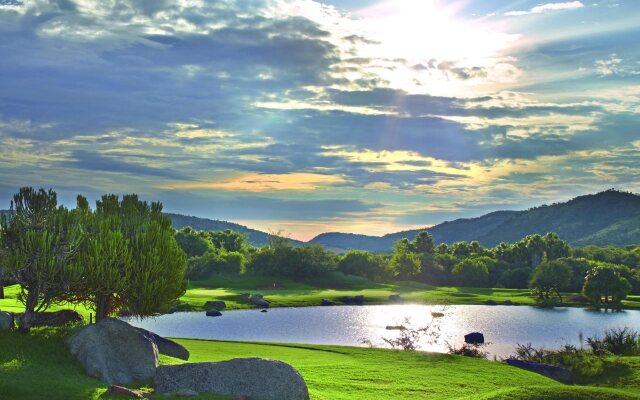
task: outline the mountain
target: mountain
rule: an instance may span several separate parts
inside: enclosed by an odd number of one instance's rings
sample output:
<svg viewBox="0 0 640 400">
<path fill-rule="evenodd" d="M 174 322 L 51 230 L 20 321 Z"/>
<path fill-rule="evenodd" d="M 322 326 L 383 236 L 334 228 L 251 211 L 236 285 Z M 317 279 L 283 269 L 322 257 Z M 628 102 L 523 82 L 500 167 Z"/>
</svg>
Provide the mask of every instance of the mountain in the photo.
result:
<svg viewBox="0 0 640 400">
<path fill-rule="evenodd" d="M 426 230 L 432 234 L 436 243 L 445 243 L 449 244 L 459 241 L 477 240 L 483 245 L 491 247 L 503 241 L 512 243 L 530 234 L 544 234 L 551 231 L 556 232 L 564 239 L 574 245 L 594 244 L 599 245 L 617 245 L 640 244 L 640 195 L 613 190 L 609 190 L 596 194 L 577 197 L 567 202 L 540 206 L 524 211 L 497 211 L 475 218 L 459 219 L 439 224 L 429 228 L 399 232 L 385 235 L 381 237 L 338 233 L 325 233 L 314 238 L 309 242 L 346 250 L 359 249 L 371 251 L 390 251 L 394 242 L 402 238 L 413 238 L 419 231 Z"/>
<path fill-rule="evenodd" d="M 419 231 L 426 230 L 431 233 L 436 243 L 450 243 L 476 240 L 485 246 L 491 247 L 501 242 L 513 243 L 530 234 L 544 234 L 548 232 L 556 232 L 565 240 L 574 245 L 617 245 L 640 244 L 640 196 L 632 193 L 617 191 L 613 189 L 591 195 L 580 196 L 566 202 L 540 206 L 522 211 L 498 211 L 474 218 L 467 218 L 444 222 L 428 228 L 391 233 L 383 236 L 372 236 L 357 234 L 334 232 L 320 234 L 306 243 L 322 245 L 331 250 L 340 253 L 353 249 L 358 249 L 376 252 L 391 251 L 394 242 L 403 238 L 414 238 Z M 270 234 L 235 223 L 170 213 L 166 213 L 172 220 L 173 226 L 178 229 L 188 226 L 198 230 L 232 230 L 247 234 L 250 243 L 256 246 L 263 246 L 268 243 Z M 0 210 L 0 215 L 9 215 L 9 210 Z M 302 246 L 303 242 L 292 240 L 292 244 Z"/>
<path fill-rule="evenodd" d="M 179 214 L 167 213 L 165 214 L 171 218 L 173 227 L 178 229 L 189 226 L 197 230 L 208 230 L 212 231 L 233 230 L 247 235 L 249 243 L 259 247 L 267 244 L 271 235 L 268 233 L 246 227 L 246 226 L 235 223 L 183 215 Z M 295 240 L 291 240 L 292 245 L 302 245 L 302 242 Z"/>
</svg>

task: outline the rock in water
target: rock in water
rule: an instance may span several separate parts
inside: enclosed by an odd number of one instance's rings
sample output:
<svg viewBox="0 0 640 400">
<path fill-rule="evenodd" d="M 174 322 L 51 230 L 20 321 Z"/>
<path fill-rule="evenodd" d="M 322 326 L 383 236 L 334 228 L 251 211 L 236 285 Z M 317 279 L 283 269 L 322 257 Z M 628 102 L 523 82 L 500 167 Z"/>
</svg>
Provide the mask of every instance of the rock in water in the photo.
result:
<svg viewBox="0 0 640 400">
<path fill-rule="evenodd" d="M 80 329 L 69 340 L 70 351 L 78 360 L 89 375 L 100 379 L 109 384 L 126 384 L 136 381 L 153 378 L 158 364 L 158 350 L 155 342 L 127 323 L 118 319 L 108 318 L 97 323 Z"/>
<path fill-rule="evenodd" d="M 199 394 L 206 393 L 218 395 L 246 398 L 253 400 L 308 400 L 309 396 L 306 384 L 300 374 L 290 365 L 280 361 L 257 358 L 242 358 L 222 362 L 200 363 L 189 363 L 178 365 L 165 365 L 158 367 L 154 381 L 156 393 L 161 394 L 171 394 L 183 391 L 193 391 Z"/>
<path fill-rule="evenodd" d="M 478 345 L 479 344 L 484 344 L 485 340 L 483 334 L 479 332 L 473 332 L 463 336 L 464 337 L 465 343 L 470 344 Z"/>
<path fill-rule="evenodd" d="M 0 312 L 0 331 L 7 331 L 12 329 L 13 325 L 13 315 L 7 312 Z"/>
<path fill-rule="evenodd" d="M 188 360 L 190 356 L 189 351 L 183 346 L 169 339 L 160 336 L 153 332 L 151 332 L 142 328 L 134 328 L 136 329 L 148 338 L 152 340 L 156 344 L 159 353 L 165 355 L 184 360 Z"/>
<path fill-rule="evenodd" d="M 223 316 L 221 315 L 223 314 L 219 311 L 214 309 L 210 310 L 207 310 L 206 312 L 206 316 L 215 317 Z"/>
</svg>

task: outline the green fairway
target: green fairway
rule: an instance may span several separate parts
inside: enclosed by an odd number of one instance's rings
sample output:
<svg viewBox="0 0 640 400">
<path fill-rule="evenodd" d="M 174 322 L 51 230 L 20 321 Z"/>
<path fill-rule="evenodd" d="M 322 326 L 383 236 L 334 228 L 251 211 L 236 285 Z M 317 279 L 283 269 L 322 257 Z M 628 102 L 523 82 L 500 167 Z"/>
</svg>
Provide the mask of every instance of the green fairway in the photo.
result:
<svg viewBox="0 0 640 400">
<path fill-rule="evenodd" d="M 624 367 L 596 382 L 609 387 L 566 386 L 538 375 L 497 362 L 446 355 L 351 347 L 245 343 L 196 340 L 178 340 L 190 350 L 192 362 L 215 361 L 241 357 L 262 357 L 281 360 L 292 364 L 305 377 L 312 400 L 420 399 L 639 399 L 640 358 L 628 358 L 628 368 Z M 68 353 L 64 343 L 68 330 L 36 329 L 29 337 L 13 333 L 0 335 L 0 399 L 105 399 L 116 398 L 105 393 L 106 386 L 97 380 L 87 377 Z M 182 362 L 171 358 L 162 357 L 164 363 Z M 149 382 L 143 382 L 136 387 L 149 387 Z M 214 397 L 201 396 L 197 398 L 210 399 Z M 157 396 L 159 400 L 168 396 Z"/>
<path fill-rule="evenodd" d="M 448 305 L 459 304 L 483 304 L 489 300 L 498 304 L 535 305 L 535 300 L 531 295 L 531 291 L 526 289 L 480 288 L 456 287 L 438 287 L 414 282 L 374 283 L 363 279 L 350 277 L 326 282 L 303 283 L 275 278 L 247 276 L 237 277 L 217 277 L 204 281 L 196 281 L 190 282 L 189 288 L 181 300 L 200 310 L 206 301 L 216 299 L 226 301 L 228 309 L 246 308 L 250 306 L 240 301 L 240 294 L 244 292 L 251 293 L 261 293 L 270 301 L 272 307 L 295 307 L 320 305 L 322 299 L 334 300 L 339 304 L 339 298 L 343 296 L 364 295 L 366 304 L 387 304 L 389 295 L 400 294 L 407 303 Z M 624 307 L 630 309 L 640 309 L 640 296 L 630 296 L 623 303 Z M 565 302 L 567 306 L 586 306 L 570 300 L 571 294 L 567 294 Z"/>
<path fill-rule="evenodd" d="M 204 281 L 191 281 L 187 291 L 179 300 L 188 303 L 195 310 L 202 310 L 205 302 L 212 300 L 225 300 L 228 309 L 240 309 L 252 307 L 241 301 L 240 293 L 262 293 L 271 303 L 271 307 L 292 307 L 319 306 L 322 299 L 330 299 L 340 304 L 339 298 L 343 296 L 364 295 L 366 304 L 383 304 L 388 302 L 389 294 L 400 294 L 407 303 L 448 305 L 463 304 L 484 304 L 489 301 L 499 304 L 536 305 L 529 289 L 478 288 L 458 287 L 438 287 L 414 282 L 376 283 L 353 277 L 344 277 L 325 282 L 303 283 L 284 279 L 243 275 L 233 277 L 217 277 Z M 18 285 L 5 288 L 6 299 L 0 299 L 0 311 L 23 312 L 23 306 L 17 299 Z M 53 306 L 50 311 L 66 308 L 75 309 L 88 320 L 91 311 L 81 305 L 59 304 Z M 625 309 L 640 309 L 640 296 L 629 296 L 623 303 Z M 570 301 L 571 294 L 566 294 L 565 306 L 583 307 L 586 305 Z"/>
</svg>

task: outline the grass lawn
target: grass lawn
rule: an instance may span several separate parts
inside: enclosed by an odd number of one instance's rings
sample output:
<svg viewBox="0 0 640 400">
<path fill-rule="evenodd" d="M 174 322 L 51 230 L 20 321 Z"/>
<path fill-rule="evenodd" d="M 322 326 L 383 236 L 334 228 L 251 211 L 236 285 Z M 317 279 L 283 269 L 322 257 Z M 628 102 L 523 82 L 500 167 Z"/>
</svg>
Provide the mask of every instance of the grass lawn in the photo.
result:
<svg viewBox="0 0 640 400">
<path fill-rule="evenodd" d="M 244 292 L 264 294 L 273 307 L 319 306 L 322 299 L 337 300 L 342 296 L 364 295 L 366 304 L 382 304 L 387 302 L 390 294 L 400 294 L 408 303 L 427 304 L 482 304 L 489 300 L 500 304 L 506 301 L 520 305 L 535 305 L 535 300 L 527 289 L 481 288 L 451 287 L 439 287 L 413 282 L 404 282 L 381 284 L 354 277 L 345 277 L 325 282 L 303 283 L 265 277 L 241 276 L 239 277 L 215 277 L 206 281 L 191 281 L 186 294 L 180 299 L 199 309 L 207 301 L 216 299 L 226 301 L 228 309 L 248 308 L 247 304 L 240 302 L 239 294 Z M 629 309 L 640 309 L 640 296 L 630 296 L 622 305 Z M 566 306 L 586 306 L 583 304 L 567 301 Z"/>
<path fill-rule="evenodd" d="M 218 276 L 205 281 L 190 281 L 188 291 L 179 299 L 188 303 L 196 310 L 202 310 L 205 302 L 212 300 L 225 300 L 228 309 L 243 309 L 251 306 L 240 301 L 240 293 L 263 293 L 273 307 L 290 307 L 319 306 L 322 299 L 329 299 L 340 303 L 338 299 L 343 296 L 364 295 L 366 304 L 385 304 L 390 294 L 400 294 L 407 303 L 448 305 L 463 304 L 482 304 L 489 300 L 501 304 L 506 301 L 518 305 L 534 305 L 535 301 L 527 289 L 439 287 L 414 282 L 376 283 L 358 277 L 346 277 L 338 275 L 327 281 L 318 280 L 311 284 L 284 279 L 246 275 L 228 277 Z M 18 285 L 5 287 L 6 299 L 0 299 L 0 311 L 23 312 L 23 306 L 17 299 Z M 81 305 L 59 304 L 52 307 L 49 311 L 67 308 L 75 309 L 88 320 L 90 311 Z M 625 309 L 640 309 L 640 296 L 629 296 L 623 303 Z M 583 307 L 584 304 L 567 301 L 565 305 Z"/>
<path fill-rule="evenodd" d="M 288 362 L 298 369 L 307 383 L 313 400 L 425 399 L 626 399 L 640 399 L 640 357 L 628 358 L 628 367 L 622 367 L 595 382 L 602 386 L 567 386 L 535 374 L 496 362 L 447 355 L 349 347 L 246 343 L 193 340 L 178 340 L 192 352 L 191 362 L 224 360 L 239 357 L 264 357 Z M 0 334 L 0 399 L 104 399 L 119 398 L 105 394 L 106 386 L 97 380 L 86 376 L 67 351 L 63 340 L 69 330 L 37 329 L 28 336 L 11 333 Z M 164 363 L 180 362 L 174 359 L 162 357 Z M 168 399 L 168 396 L 155 396 L 159 399 Z M 202 395 L 201 399 L 214 399 Z M 149 386 L 143 382 L 138 387 Z"/>
</svg>

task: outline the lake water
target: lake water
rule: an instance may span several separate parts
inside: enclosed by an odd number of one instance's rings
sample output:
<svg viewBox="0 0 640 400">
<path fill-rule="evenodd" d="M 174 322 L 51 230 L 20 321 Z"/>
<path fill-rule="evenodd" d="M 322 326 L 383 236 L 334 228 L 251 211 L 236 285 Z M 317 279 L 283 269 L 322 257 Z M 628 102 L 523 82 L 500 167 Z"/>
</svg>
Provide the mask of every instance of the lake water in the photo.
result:
<svg viewBox="0 0 640 400">
<path fill-rule="evenodd" d="M 125 319 L 130 323 L 168 337 L 270 342 L 363 346 L 362 340 L 366 339 L 377 347 L 388 347 L 381 338 L 395 338 L 400 332 L 386 329 L 387 325 L 402 325 L 421 328 L 434 320 L 432 313 L 441 311 L 445 316 L 435 318 L 441 334 L 439 342 L 430 344 L 423 341 L 421 350 L 447 352 L 447 343 L 459 346 L 463 343 L 465 334 L 476 331 L 484 333 L 486 341 L 491 343 L 486 347 L 490 354 L 502 357 L 512 354 L 516 343 L 531 343 L 536 346 L 557 347 L 565 343 L 580 344 L 579 333 L 583 334 L 584 338 L 601 335 L 605 329 L 627 326 L 640 331 L 640 311 L 605 312 L 573 308 L 544 309 L 526 306 L 492 306 L 480 305 L 436 306 L 412 305 L 375 305 L 371 306 L 346 306 L 290 308 L 274 308 L 265 313 L 255 310 L 223 311 L 222 317 L 207 317 L 204 312 L 189 312 L 169 314 L 145 319 Z"/>
</svg>

